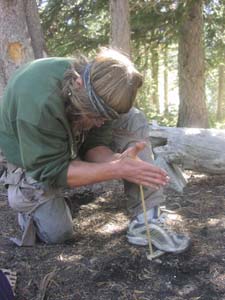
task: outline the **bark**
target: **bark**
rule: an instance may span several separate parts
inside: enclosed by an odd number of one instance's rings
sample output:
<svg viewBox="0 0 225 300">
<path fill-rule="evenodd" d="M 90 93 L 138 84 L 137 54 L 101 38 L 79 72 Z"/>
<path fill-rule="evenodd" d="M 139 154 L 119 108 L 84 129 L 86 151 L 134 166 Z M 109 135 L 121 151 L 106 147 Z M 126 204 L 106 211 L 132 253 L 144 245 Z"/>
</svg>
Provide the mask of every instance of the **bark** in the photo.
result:
<svg viewBox="0 0 225 300">
<path fill-rule="evenodd" d="M 39 19 L 36 8 L 37 9 L 35 0 L 0 0 L 0 100 L 4 89 L 10 77 L 19 66 L 37 57 L 41 57 L 43 52 L 43 39 L 40 43 L 39 39 L 41 39 Z"/>
<path fill-rule="evenodd" d="M 168 107 L 168 47 L 166 46 L 164 50 L 164 113 L 167 114 L 169 112 Z"/>
<path fill-rule="evenodd" d="M 28 28 L 29 34 L 31 38 L 31 43 L 33 50 L 35 59 L 41 58 L 43 57 L 44 45 L 44 37 L 41 26 L 40 21 L 40 19 L 36 2 L 37 1 L 25 0 L 24 3 L 25 6 L 26 20 Z"/>
<path fill-rule="evenodd" d="M 172 180 L 171 184 L 175 190 L 181 191 L 185 185 L 185 180 L 182 174 L 182 170 L 190 170 L 202 173 L 215 174 L 225 174 L 225 155 L 224 151 L 225 145 L 225 130 L 194 128 L 175 128 L 169 127 L 151 126 L 149 134 L 157 164 L 167 170 Z"/>
<path fill-rule="evenodd" d="M 131 55 L 130 38 L 130 25 L 129 20 L 130 16 L 129 9 L 129 4 L 128 0 L 110 0 L 110 4 L 111 24 L 111 46 L 121 50 L 126 53 L 130 56 Z"/>
<path fill-rule="evenodd" d="M 153 49 L 152 52 L 151 62 L 152 68 L 152 100 L 153 104 L 158 112 L 159 112 L 159 98 L 158 87 L 158 83 L 159 65 L 159 58 L 158 51 L 157 49 Z"/>
<path fill-rule="evenodd" d="M 218 90 L 218 94 L 217 111 L 217 119 L 218 121 L 222 121 L 224 117 L 225 101 L 225 66 L 224 64 L 220 64 L 219 67 Z"/>
<path fill-rule="evenodd" d="M 206 107 L 205 94 L 204 67 L 203 32 L 202 0 L 196 1 L 188 0 L 188 10 L 181 24 L 179 42 L 179 53 L 178 57 L 179 65 L 179 91 L 180 101 L 178 121 L 178 127 L 199 127 L 208 128 L 208 116 Z"/>
</svg>

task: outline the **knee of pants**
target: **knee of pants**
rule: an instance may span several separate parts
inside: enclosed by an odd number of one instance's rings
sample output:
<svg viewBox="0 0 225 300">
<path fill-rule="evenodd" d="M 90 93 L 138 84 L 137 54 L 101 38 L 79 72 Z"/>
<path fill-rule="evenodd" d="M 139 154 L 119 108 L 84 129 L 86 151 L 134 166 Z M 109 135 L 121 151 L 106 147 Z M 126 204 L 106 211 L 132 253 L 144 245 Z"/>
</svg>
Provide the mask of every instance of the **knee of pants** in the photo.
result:
<svg viewBox="0 0 225 300">
<path fill-rule="evenodd" d="M 55 199 L 49 201 L 38 208 L 33 215 L 34 220 L 37 230 L 37 234 L 40 239 L 46 243 L 50 244 L 55 243 L 61 243 L 72 238 L 74 233 L 73 228 L 73 223 L 71 213 L 69 208 L 64 200 L 65 199 Z"/>
<path fill-rule="evenodd" d="M 41 241 L 42 241 L 47 244 L 59 244 L 69 240 L 73 238 L 74 232 L 72 224 L 70 225 L 72 226 L 65 226 L 59 230 L 56 229 L 55 231 L 40 230 L 40 227 L 37 231 L 37 235 Z"/>
<path fill-rule="evenodd" d="M 130 131 L 134 132 L 141 129 L 142 131 L 143 129 L 144 128 L 149 129 L 148 122 L 144 113 L 136 108 L 132 108 L 129 112 L 127 116 L 128 116 L 127 121 L 126 129 L 130 130 Z"/>
<path fill-rule="evenodd" d="M 144 113 L 139 110 L 135 109 L 136 110 L 132 113 L 130 118 L 129 119 L 129 126 L 131 126 L 132 131 L 139 133 L 139 135 L 143 137 L 147 137 L 149 134 L 149 126 L 148 122 Z"/>
</svg>

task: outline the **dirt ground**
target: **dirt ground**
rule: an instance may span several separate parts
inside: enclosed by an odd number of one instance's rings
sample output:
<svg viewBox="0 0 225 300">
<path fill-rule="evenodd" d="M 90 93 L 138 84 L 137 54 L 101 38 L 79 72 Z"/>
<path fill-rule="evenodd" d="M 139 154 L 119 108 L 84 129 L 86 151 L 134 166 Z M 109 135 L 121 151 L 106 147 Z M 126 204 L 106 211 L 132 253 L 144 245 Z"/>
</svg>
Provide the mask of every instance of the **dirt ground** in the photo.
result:
<svg viewBox="0 0 225 300">
<path fill-rule="evenodd" d="M 135 247 L 127 243 L 125 234 L 129 218 L 125 210 L 125 198 L 122 185 L 116 182 L 95 186 L 86 190 L 65 191 L 66 195 L 72 200 L 72 209 L 74 220 L 74 229 L 77 234 L 75 240 L 63 245 L 49 245 L 39 244 L 33 248 L 18 248 L 10 242 L 9 237 L 21 235 L 17 226 L 15 213 L 8 206 L 6 199 L 6 190 L 1 186 L 0 193 L 0 267 L 9 268 L 17 272 L 16 299 L 21 300 L 110 300 L 180 300 L 184 299 L 199 300 L 225 300 L 225 176 L 208 176 L 197 174 L 192 174 L 182 196 L 172 191 L 167 191 L 167 208 L 174 209 L 183 219 L 183 229 L 189 232 L 193 242 L 191 247 L 186 253 L 178 255 L 167 254 L 154 261 L 150 261 L 146 259 L 147 247 Z"/>
</svg>

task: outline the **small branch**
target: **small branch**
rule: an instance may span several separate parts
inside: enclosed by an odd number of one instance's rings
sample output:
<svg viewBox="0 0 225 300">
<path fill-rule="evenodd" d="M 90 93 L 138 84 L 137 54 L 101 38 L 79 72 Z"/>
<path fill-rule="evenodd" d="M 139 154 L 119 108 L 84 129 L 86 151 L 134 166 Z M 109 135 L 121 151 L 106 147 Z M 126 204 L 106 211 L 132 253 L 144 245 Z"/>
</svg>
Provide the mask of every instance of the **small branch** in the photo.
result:
<svg viewBox="0 0 225 300">
<path fill-rule="evenodd" d="M 38 297 L 38 300 L 45 300 L 46 293 L 48 286 L 52 283 L 53 279 L 53 278 L 55 275 L 57 271 L 57 268 L 53 268 L 55 269 L 51 272 L 45 275 L 43 279 L 40 284 L 40 293 Z"/>
</svg>

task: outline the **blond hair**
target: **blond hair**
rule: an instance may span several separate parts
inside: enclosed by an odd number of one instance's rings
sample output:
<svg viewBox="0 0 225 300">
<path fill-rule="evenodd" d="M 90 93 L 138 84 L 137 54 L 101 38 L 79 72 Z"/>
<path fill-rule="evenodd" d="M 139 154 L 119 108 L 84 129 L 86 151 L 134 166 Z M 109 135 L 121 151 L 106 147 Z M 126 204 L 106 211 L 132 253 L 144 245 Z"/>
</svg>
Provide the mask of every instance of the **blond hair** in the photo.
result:
<svg viewBox="0 0 225 300">
<path fill-rule="evenodd" d="M 91 61 L 90 78 L 92 86 L 96 94 L 109 106 L 119 114 L 128 112 L 134 104 L 138 88 L 140 88 L 142 84 L 142 76 L 136 69 L 133 64 L 127 56 L 114 49 L 106 48 L 102 48 L 95 58 Z M 71 115 L 80 115 L 93 112 L 93 108 L 85 88 L 77 89 L 74 83 L 77 77 L 83 74 L 85 67 L 88 62 L 85 58 L 75 60 L 72 68 L 65 73 L 63 87 L 63 94 L 68 96 L 72 105 L 69 110 Z"/>
<path fill-rule="evenodd" d="M 91 69 L 91 80 L 94 89 L 97 95 L 101 97 L 109 106 L 119 113 L 124 113 L 128 112 L 133 105 L 135 100 L 138 88 L 140 88 L 142 84 L 142 76 L 137 70 L 132 63 L 129 58 L 120 52 L 113 49 L 103 48 L 93 61 Z"/>
</svg>

